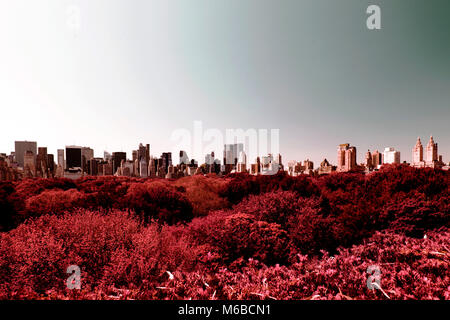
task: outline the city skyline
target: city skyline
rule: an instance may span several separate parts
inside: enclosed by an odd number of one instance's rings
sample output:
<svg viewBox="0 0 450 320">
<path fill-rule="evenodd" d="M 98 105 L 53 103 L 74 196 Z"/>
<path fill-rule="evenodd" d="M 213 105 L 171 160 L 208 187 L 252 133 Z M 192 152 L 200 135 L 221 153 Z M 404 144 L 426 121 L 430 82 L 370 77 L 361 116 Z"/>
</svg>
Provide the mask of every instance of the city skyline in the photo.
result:
<svg viewBox="0 0 450 320">
<path fill-rule="evenodd" d="M 280 151 L 286 160 L 309 158 L 318 164 L 323 158 L 334 159 L 336 145 L 347 142 L 359 147 L 357 151 L 381 149 L 392 145 L 409 161 L 411 137 L 439 137 L 441 152 L 445 160 L 450 157 L 449 103 L 450 99 L 450 44 L 448 40 L 450 2 L 437 0 L 430 6 L 419 0 L 377 1 L 382 13 L 382 30 L 371 31 L 366 28 L 366 10 L 371 1 L 331 1 L 321 0 L 285 1 L 281 7 L 272 1 L 262 0 L 215 2 L 197 1 L 195 5 L 185 0 L 136 2 L 132 5 L 122 0 L 65 2 L 49 0 L 45 4 L 19 0 L 10 3 L 0 13 L 0 35 L 3 39 L 0 62 L 3 71 L 0 75 L 2 118 L 7 119 L 0 127 L 0 151 L 13 151 L 13 140 L 30 140 L 36 135 L 53 155 L 59 147 L 67 145 L 90 145 L 97 153 L 104 150 L 131 151 L 136 141 L 153 141 L 152 148 L 159 154 L 170 149 L 170 133 L 180 128 L 190 129 L 194 120 L 202 120 L 207 127 L 223 131 L 227 128 L 280 128 Z M 358 163 L 364 160 L 363 152 L 358 152 Z"/>
<path fill-rule="evenodd" d="M 179 156 L 172 152 L 152 153 L 149 144 L 139 144 L 138 149 L 134 148 L 130 151 L 120 151 L 104 150 L 102 156 L 96 156 L 92 148 L 85 146 L 65 145 L 64 149 L 58 148 L 56 153 L 51 154 L 46 146 L 41 145 L 34 141 L 14 141 L 15 149 L 10 154 L 2 152 L 5 156 L 12 156 L 19 167 L 24 168 L 24 158 L 28 152 L 33 155 L 33 162 L 37 162 L 36 158 L 43 152 L 50 155 L 57 165 L 64 161 L 63 169 L 82 167 L 81 158 L 110 160 L 114 159 L 117 163 L 113 164 L 112 175 L 117 171 L 121 161 L 139 161 L 142 157 L 146 159 L 146 166 L 150 165 L 149 159 L 157 159 L 156 154 L 161 154 L 161 158 L 170 155 L 164 166 L 168 169 L 168 163 L 177 165 L 188 164 L 192 161 L 199 165 L 218 160 L 220 164 L 234 165 L 236 170 L 238 163 L 244 163 L 244 168 L 250 170 L 252 165 L 261 158 L 272 157 L 278 157 L 277 163 L 281 165 L 291 163 L 300 164 L 304 162 L 311 163 L 311 169 L 320 168 L 324 162 L 331 166 L 335 164 L 338 172 L 351 170 L 359 165 L 372 166 L 376 168 L 383 164 L 396 163 L 407 163 L 416 167 L 425 167 L 430 166 L 435 167 L 434 160 L 446 166 L 450 162 L 444 158 L 438 148 L 438 144 L 431 135 L 424 154 L 420 136 L 413 147 L 410 161 L 403 159 L 400 152 L 391 146 L 364 151 L 355 146 L 351 146 L 349 143 L 339 144 L 337 159 L 323 157 L 321 162 L 314 162 L 309 158 L 285 160 L 285 164 L 281 160 L 282 153 L 275 154 L 271 153 L 260 154 L 254 159 L 248 159 L 247 151 L 248 147 L 246 143 L 225 144 L 223 148 L 223 156 L 219 153 L 214 156 L 214 151 L 202 155 L 200 159 L 192 157 L 184 150 L 179 150 Z M 69 153 L 79 152 L 79 160 L 66 166 L 65 162 Z M 365 161 L 358 161 L 357 154 L 363 157 Z"/>
<path fill-rule="evenodd" d="M 69 146 L 57 150 L 57 165 L 54 154 L 47 153 L 47 147 L 37 146 L 37 142 L 27 141 L 15 141 L 15 151 L 10 154 L 0 153 L 0 181 L 33 178 L 67 178 L 75 180 L 85 176 L 121 176 L 126 177 L 176 179 L 189 176 L 213 174 L 221 176 L 233 173 L 248 173 L 252 175 L 274 175 L 283 171 L 290 176 L 296 176 L 305 174 L 314 176 L 338 172 L 359 172 L 367 174 L 377 171 L 384 165 L 402 163 L 417 168 L 430 168 L 450 170 L 450 163 L 444 162 L 434 139 L 431 135 L 425 149 L 419 136 L 412 150 L 412 160 L 409 164 L 406 160 L 402 162 L 400 152 L 391 147 L 386 147 L 383 152 L 368 150 L 365 154 L 365 160 L 362 164 L 357 162 L 357 148 L 347 143 L 338 145 L 335 165 L 325 157 L 318 167 L 309 159 L 284 162 L 281 153 L 268 153 L 259 155 L 252 161 L 248 161 L 245 143 L 224 144 L 222 155 L 213 151 L 196 158 L 189 159 L 187 152 L 181 149 L 176 152 L 163 152 L 160 157 L 154 155 L 149 144 L 140 143 L 137 149 L 132 150 L 130 159 L 125 152 L 110 152 L 104 151 L 103 157 L 94 157 L 94 150 L 89 147 Z M 178 161 L 171 156 L 179 153 Z"/>
</svg>

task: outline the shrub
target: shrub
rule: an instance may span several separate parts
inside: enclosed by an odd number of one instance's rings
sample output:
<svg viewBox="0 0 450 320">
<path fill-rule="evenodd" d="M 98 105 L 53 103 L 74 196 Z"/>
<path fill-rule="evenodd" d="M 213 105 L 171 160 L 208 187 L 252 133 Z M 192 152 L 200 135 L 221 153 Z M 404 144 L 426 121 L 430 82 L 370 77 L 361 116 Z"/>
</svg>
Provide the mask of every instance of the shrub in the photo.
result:
<svg viewBox="0 0 450 320">
<path fill-rule="evenodd" d="M 173 186 L 184 188 L 186 197 L 191 203 L 193 207 L 193 217 L 206 216 L 210 211 L 222 209 L 229 207 L 228 201 L 220 196 L 219 195 L 220 190 L 227 183 L 226 180 L 216 177 L 206 177 L 199 175 L 195 175 L 197 176 L 185 177 L 175 181 Z"/>
<path fill-rule="evenodd" d="M 9 230 L 13 228 L 16 224 L 18 216 L 22 202 L 19 196 L 16 192 L 13 184 L 9 182 L 0 182 L 0 232 Z"/>
<path fill-rule="evenodd" d="M 102 284 L 107 288 L 113 287 L 130 289 L 133 288 L 139 288 L 139 290 L 147 290 L 158 281 L 167 277 L 172 273 L 176 271 L 193 271 L 198 264 L 201 253 L 201 247 L 191 245 L 184 236 L 177 236 L 172 227 L 162 226 L 152 224 L 133 236 L 130 248 L 123 247 L 113 253 L 112 258 L 106 269 Z"/>
<path fill-rule="evenodd" d="M 183 194 L 173 189 L 157 183 L 137 183 L 131 185 L 128 190 L 124 200 L 124 203 L 127 208 L 135 211 L 137 215 L 141 217 L 143 221 L 147 223 L 153 219 L 162 223 L 173 224 L 191 220 L 193 216 L 191 204 Z"/>
<path fill-rule="evenodd" d="M 299 197 L 297 193 L 290 191 L 278 191 L 276 192 L 269 192 L 262 195 L 252 195 L 247 199 L 242 201 L 232 209 L 236 212 L 240 212 L 252 215 L 257 220 L 262 220 L 271 223 L 277 223 L 285 227 L 290 216 L 300 209 L 299 202 Z"/>
<path fill-rule="evenodd" d="M 258 221 L 251 215 L 239 213 L 228 214 L 223 212 L 220 212 L 206 219 L 197 219 L 192 223 L 188 232 L 191 238 L 198 244 L 209 244 L 217 250 L 225 263 L 230 263 L 240 258 L 254 258 L 269 264 L 277 262 L 281 263 L 285 261 L 287 257 L 287 235 L 280 225 L 263 221 Z"/>
<path fill-rule="evenodd" d="M 82 205 L 82 203 L 85 198 L 85 194 L 80 192 L 75 189 L 70 189 L 65 191 L 56 189 L 52 190 L 46 190 L 39 194 L 28 198 L 25 203 L 25 208 L 28 215 L 34 216 L 38 216 L 51 213 L 56 214 L 62 213 Z"/>
<path fill-rule="evenodd" d="M 66 270 L 69 265 L 77 265 L 81 268 L 83 285 L 88 291 L 99 284 L 99 280 L 103 275 L 105 266 L 109 263 L 113 252 L 120 248 L 130 248 L 132 241 L 132 236 L 139 231 L 139 224 L 125 213 L 116 211 L 108 213 L 84 211 L 78 211 L 60 216 L 53 216 L 47 215 L 23 224 L 16 229 L 2 235 L 0 245 L 0 270 L 9 270 L 5 277 L 1 279 L 0 287 L 9 298 L 20 297 L 27 292 L 35 292 L 37 296 L 41 295 L 51 289 L 59 291 L 64 290 L 67 277 Z"/>
</svg>

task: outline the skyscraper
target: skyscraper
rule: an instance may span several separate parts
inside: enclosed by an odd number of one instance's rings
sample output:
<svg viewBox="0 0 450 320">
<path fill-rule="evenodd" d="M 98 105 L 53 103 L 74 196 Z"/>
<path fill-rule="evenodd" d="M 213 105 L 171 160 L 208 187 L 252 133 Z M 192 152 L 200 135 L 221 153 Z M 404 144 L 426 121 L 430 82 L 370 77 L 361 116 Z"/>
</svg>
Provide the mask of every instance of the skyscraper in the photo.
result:
<svg viewBox="0 0 450 320">
<path fill-rule="evenodd" d="M 372 155 L 370 151 L 371 150 L 368 150 L 365 157 L 365 166 L 367 170 L 372 171 L 374 166 L 373 165 L 372 159 Z"/>
<path fill-rule="evenodd" d="M 37 154 L 37 142 L 23 141 L 15 141 L 15 150 L 16 160 L 18 164 L 18 166 L 24 168 L 24 159 L 25 155 L 28 151 L 33 153 L 34 161 Z"/>
<path fill-rule="evenodd" d="M 422 167 L 424 166 L 423 157 L 423 147 L 421 142 L 420 137 L 418 137 L 415 145 L 412 150 L 412 165 L 416 167 Z"/>
<path fill-rule="evenodd" d="M 168 169 L 171 164 L 172 166 L 172 156 L 171 152 L 164 152 L 166 153 L 162 153 L 161 159 L 162 161 L 161 165 L 167 175 L 168 172 Z"/>
<path fill-rule="evenodd" d="M 224 165 L 230 164 L 232 165 L 236 165 L 238 161 L 238 157 L 240 154 L 244 149 L 244 147 L 242 143 L 238 143 L 236 144 L 225 144 L 224 147 Z"/>
<path fill-rule="evenodd" d="M 348 143 L 346 144 L 342 144 L 338 146 L 337 155 L 337 171 L 340 172 L 344 172 L 352 170 L 357 168 L 356 157 L 356 147 L 352 146 L 352 148 Z"/>
<path fill-rule="evenodd" d="M 89 170 L 89 161 L 94 158 L 94 150 L 88 147 L 83 147 L 81 148 L 82 156 L 82 168 L 83 172 L 88 172 Z"/>
<path fill-rule="evenodd" d="M 377 150 L 375 150 L 372 154 L 372 164 L 374 167 L 374 169 L 378 169 L 382 166 L 383 162 L 383 154 L 381 153 Z"/>
<path fill-rule="evenodd" d="M 57 152 L 58 161 L 58 165 L 63 169 L 65 169 L 64 151 L 64 149 L 58 149 Z"/>
<path fill-rule="evenodd" d="M 104 161 L 110 161 L 111 159 L 111 154 L 109 152 L 105 151 L 104 152 Z"/>
<path fill-rule="evenodd" d="M 94 158 L 94 159 L 89 160 L 89 175 L 94 176 L 98 175 L 98 171 L 99 163 L 102 162 L 103 159 Z"/>
<path fill-rule="evenodd" d="M 438 144 L 434 142 L 433 136 L 430 136 L 430 139 L 427 145 L 426 150 L 426 158 L 424 161 L 423 154 L 423 147 L 421 143 L 420 138 L 418 138 L 416 144 L 412 150 L 412 160 L 413 160 L 411 165 L 418 168 L 423 167 L 440 168 L 444 166 L 444 163 L 442 162 L 442 158 L 438 153 Z"/>
<path fill-rule="evenodd" d="M 400 164 L 400 153 L 399 151 L 395 151 L 395 149 L 391 147 L 386 147 L 383 153 L 383 163 L 386 164 Z"/>
<path fill-rule="evenodd" d="M 26 151 L 24 157 L 24 176 L 29 178 L 37 176 L 36 175 L 35 160 L 36 156 L 32 151 Z"/>
<path fill-rule="evenodd" d="M 82 169 L 82 147 L 74 146 L 66 146 L 66 169 L 68 170 L 77 168 Z"/>
<path fill-rule="evenodd" d="M 118 168 L 122 166 L 121 165 L 122 160 L 125 161 L 126 161 L 126 152 L 114 152 L 112 153 L 113 169 L 113 174 L 115 174 L 116 173 Z"/>
<path fill-rule="evenodd" d="M 148 167 L 150 160 L 150 145 L 146 143 L 145 147 L 142 143 L 140 143 L 137 152 L 137 162 L 138 166 L 137 171 L 138 171 L 140 176 L 142 177 L 142 174 L 145 170 L 145 177 L 149 176 L 148 175 Z M 145 168 L 141 168 L 141 161 L 143 165 L 145 164 Z M 145 161 L 143 163 L 142 160 L 143 160 Z"/>
<path fill-rule="evenodd" d="M 139 145 L 137 158 L 139 161 L 143 158 L 145 159 L 146 163 L 148 163 L 150 158 L 150 146 L 151 145 L 147 144 L 144 146 L 141 142 Z"/>
<path fill-rule="evenodd" d="M 426 162 L 427 166 L 433 166 L 433 164 L 439 160 L 438 157 L 438 144 L 434 142 L 433 136 L 430 136 L 430 139 L 427 145 L 426 150 Z"/>
<path fill-rule="evenodd" d="M 247 172 L 247 157 L 244 151 L 241 151 L 239 155 L 239 157 L 237 167 L 237 172 Z"/>
<path fill-rule="evenodd" d="M 47 148 L 45 147 L 39 147 L 38 149 L 38 153 L 36 157 L 36 167 L 37 175 L 40 177 L 47 178 L 48 170 L 48 159 Z"/>
<path fill-rule="evenodd" d="M 182 164 L 189 164 L 189 158 L 186 151 L 181 150 L 179 154 L 179 163 Z"/>
<path fill-rule="evenodd" d="M 55 172 L 55 168 L 54 155 L 52 154 L 47 154 L 48 172 L 49 177 L 54 177 Z"/>
</svg>

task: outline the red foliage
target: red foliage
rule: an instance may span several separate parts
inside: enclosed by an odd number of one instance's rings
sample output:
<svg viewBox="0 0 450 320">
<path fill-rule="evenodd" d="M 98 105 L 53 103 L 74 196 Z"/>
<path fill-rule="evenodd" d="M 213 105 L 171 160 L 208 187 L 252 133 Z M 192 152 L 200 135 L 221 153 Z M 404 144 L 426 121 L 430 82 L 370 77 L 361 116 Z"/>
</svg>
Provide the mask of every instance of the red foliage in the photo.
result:
<svg viewBox="0 0 450 320">
<path fill-rule="evenodd" d="M 0 232 L 9 230 L 13 228 L 15 224 L 15 219 L 17 219 L 17 213 L 21 204 L 20 203 L 19 195 L 17 193 L 12 183 L 6 182 L 0 182 Z"/>
<path fill-rule="evenodd" d="M 289 176 L 284 172 L 280 172 L 275 175 L 264 175 L 254 176 L 252 175 L 239 173 L 239 174 L 230 174 L 231 181 L 220 190 L 219 194 L 223 197 L 227 198 L 231 203 L 236 204 L 249 195 L 255 195 L 278 190 L 291 191 L 295 191 L 298 195 L 306 197 L 319 194 L 319 190 L 313 183 L 312 178 L 305 175 L 294 177 Z"/>
<path fill-rule="evenodd" d="M 173 224 L 178 222 L 191 220 L 193 216 L 192 211 L 192 205 L 184 195 L 177 191 L 171 188 L 158 183 L 134 183 L 129 188 L 122 203 L 128 208 L 133 210 L 147 223 L 153 219 L 164 223 Z"/>
<path fill-rule="evenodd" d="M 233 174 L 226 177 L 190 177 L 174 181 L 117 177 L 84 178 L 74 182 L 63 179 L 36 179 L 0 184 L 0 228 L 11 231 L 0 233 L 0 299 L 118 299 L 272 299 L 445 299 L 450 299 L 450 253 L 448 245 L 450 237 L 450 214 L 449 171 L 410 168 L 402 166 L 384 166 L 380 171 L 365 176 L 359 173 L 339 173 L 320 177 L 276 175 L 255 177 L 244 174 Z M 76 293 L 65 288 L 66 268 L 74 263 L 82 269 L 82 290 Z M 367 266 L 378 265 L 382 272 L 381 286 L 384 291 L 367 289 Z"/>
<path fill-rule="evenodd" d="M 242 201 L 233 208 L 235 212 L 241 212 L 250 214 L 258 220 L 262 220 L 273 223 L 278 223 L 284 226 L 289 218 L 291 216 L 300 209 L 299 198 L 297 193 L 289 191 L 279 191 L 277 192 L 269 192 L 259 196 L 251 195 L 249 198 Z"/>
<path fill-rule="evenodd" d="M 16 182 L 16 192 L 25 196 L 28 197 L 36 195 L 46 190 L 57 189 L 64 190 L 75 189 L 77 188 L 76 183 L 72 180 L 64 178 L 50 178 L 48 179 L 34 178 L 32 179 L 27 179 Z"/>
<path fill-rule="evenodd" d="M 204 216 L 208 215 L 210 211 L 222 209 L 229 207 L 229 204 L 227 200 L 219 196 L 219 192 L 223 186 L 227 184 L 227 180 L 212 176 L 207 177 L 200 175 L 197 175 L 189 177 L 185 177 L 175 181 L 174 186 L 178 188 L 182 187 L 193 207 L 193 213 L 194 217 Z"/>
<path fill-rule="evenodd" d="M 65 280 L 69 276 L 65 273 L 68 266 L 77 264 L 83 272 L 85 285 L 96 287 L 98 280 L 104 273 L 104 269 L 109 262 L 113 251 L 120 247 L 130 248 L 133 234 L 139 231 L 139 224 L 122 212 L 111 212 L 106 215 L 99 212 L 85 212 L 79 211 L 62 216 L 45 215 L 36 220 L 23 224 L 11 232 L 2 234 L 0 240 L 0 270 L 8 270 L 3 275 L 0 285 L 0 292 L 10 298 L 29 294 L 29 292 L 34 292 L 33 297 L 43 294 L 49 289 L 60 290 L 65 289 Z"/>
<path fill-rule="evenodd" d="M 107 266 L 102 280 L 103 286 L 110 287 L 124 288 L 128 289 L 133 288 L 145 288 L 148 290 L 151 285 L 162 280 L 170 274 L 166 272 L 185 271 L 193 271 L 200 259 L 202 251 L 200 246 L 195 246 L 188 241 L 184 236 L 178 236 L 171 227 L 163 226 L 162 228 L 154 224 L 149 226 L 133 236 L 130 247 L 122 247 L 112 253 L 112 257 L 111 261 Z"/>
<path fill-rule="evenodd" d="M 247 214 L 237 213 L 232 214 L 225 212 L 218 212 L 205 218 L 196 219 L 190 224 L 187 232 L 190 236 L 193 242 L 199 245 L 208 244 L 213 251 L 219 254 L 223 263 L 231 263 L 238 259 L 256 258 L 268 264 L 286 261 L 288 252 L 287 244 L 288 244 L 286 232 L 278 224 L 255 220 L 253 216 Z"/>
<path fill-rule="evenodd" d="M 56 189 L 51 190 L 46 190 L 39 194 L 34 196 L 29 197 L 25 202 L 25 208 L 29 216 L 38 216 L 51 213 L 56 214 L 63 213 L 73 208 L 81 206 L 86 196 L 82 193 L 75 189 L 70 189 L 65 191 Z"/>
<path fill-rule="evenodd" d="M 174 280 L 166 281 L 160 284 L 166 288 L 159 298 L 182 299 L 207 299 L 238 300 L 277 299 L 281 300 L 302 299 L 314 300 L 321 299 L 352 300 L 357 299 L 377 300 L 400 299 L 450 299 L 450 252 L 447 246 L 450 234 L 446 229 L 436 233 L 430 233 L 428 239 L 416 239 L 390 233 L 377 233 L 364 244 L 347 249 L 340 250 L 338 254 L 331 256 L 327 254 L 320 258 L 311 258 L 298 254 L 297 261 L 289 267 L 276 265 L 268 267 L 252 259 L 243 264 L 240 271 L 232 271 L 225 268 L 218 272 L 210 273 L 207 270 L 177 274 Z M 367 286 L 368 274 L 366 269 L 370 266 L 380 267 L 380 286 L 382 290 L 370 290 Z"/>
</svg>

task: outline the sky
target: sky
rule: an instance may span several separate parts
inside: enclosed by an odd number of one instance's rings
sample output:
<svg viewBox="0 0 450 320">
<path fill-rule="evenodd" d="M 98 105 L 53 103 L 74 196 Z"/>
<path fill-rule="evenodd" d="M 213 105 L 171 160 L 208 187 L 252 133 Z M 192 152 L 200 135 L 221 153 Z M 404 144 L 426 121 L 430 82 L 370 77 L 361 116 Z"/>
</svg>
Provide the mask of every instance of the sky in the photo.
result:
<svg viewBox="0 0 450 320">
<path fill-rule="evenodd" d="M 0 1 L 0 152 L 9 153 L 14 150 L 14 140 L 38 141 L 38 146 L 47 146 L 50 154 L 67 145 L 92 146 L 96 156 L 103 156 L 103 151 L 126 151 L 129 158 L 140 142 L 150 144 L 151 153 L 156 156 L 174 147 L 173 134 L 181 129 L 194 130 L 194 121 L 200 121 L 205 129 L 279 129 L 280 149 L 284 161 L 312 159 L 316 166 L 325 158 L 336 164 L 337 144 L 348 143 L 357 147 L 358 161 L 362 162 L 366 151 L 393 147 L 401 152 L 402 160 L 411 161 L 411 150 L 420 135 L 424 146 L 432 133 L 445 162 L 450 162 L 450 2 L 446 0 L 370 0 L 214 0 L 78 0 Z M 381 7 L 381 30 L 368 30 L 366 9 L 371 3 Z"/>
</svg>

